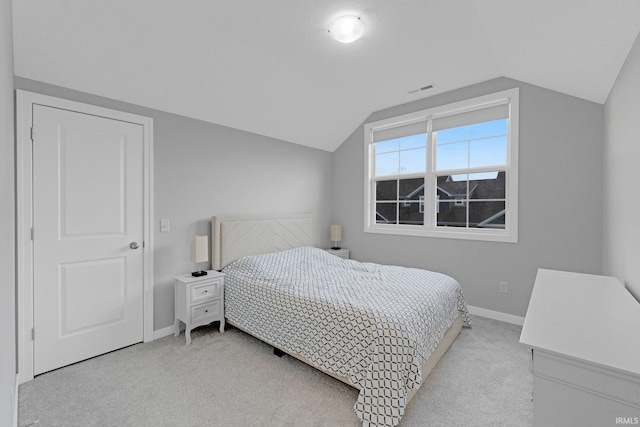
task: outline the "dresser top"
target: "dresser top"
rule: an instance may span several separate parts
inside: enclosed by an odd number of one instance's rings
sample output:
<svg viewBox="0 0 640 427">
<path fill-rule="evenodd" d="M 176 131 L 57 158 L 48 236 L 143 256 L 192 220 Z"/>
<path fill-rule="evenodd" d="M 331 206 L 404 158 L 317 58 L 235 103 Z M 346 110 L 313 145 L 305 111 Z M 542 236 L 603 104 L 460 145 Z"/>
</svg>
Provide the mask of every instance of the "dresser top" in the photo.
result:
<svg viewBox="0 0 640 427">
<path fill-rule="evenodd" d="M 640 304 L 616 278 L 604 276 L 540 269 L 537 275 L 520 339 L 521 343 L 535 349 L 543 350 L 627 372 L 640 375 Z"/>
</svg>

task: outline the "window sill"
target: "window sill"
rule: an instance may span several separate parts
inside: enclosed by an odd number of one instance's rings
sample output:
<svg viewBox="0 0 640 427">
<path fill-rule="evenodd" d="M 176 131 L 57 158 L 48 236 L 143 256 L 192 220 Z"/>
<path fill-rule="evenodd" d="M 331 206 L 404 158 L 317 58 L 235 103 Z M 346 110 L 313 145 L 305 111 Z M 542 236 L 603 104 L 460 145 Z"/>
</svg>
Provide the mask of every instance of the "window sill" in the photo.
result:
<svg viewBox="0 0 640 427">
<path fill-rule="evenodd" d="M 482 241 L 497 242 L 514 243 L 518 243 L 518 237 L 516 232 L 509 232 L 502 230 L 474 230 L 449 228 L 443 229 L 442 228 L 429 230 L 422 227 L 409 226 L 383 226 L 378 225 L 374 226 L 365 226 L 364 231 L 366 233 L 397 235 L 423 237 L 429 237 L 453 239 Z"/>
</svg>

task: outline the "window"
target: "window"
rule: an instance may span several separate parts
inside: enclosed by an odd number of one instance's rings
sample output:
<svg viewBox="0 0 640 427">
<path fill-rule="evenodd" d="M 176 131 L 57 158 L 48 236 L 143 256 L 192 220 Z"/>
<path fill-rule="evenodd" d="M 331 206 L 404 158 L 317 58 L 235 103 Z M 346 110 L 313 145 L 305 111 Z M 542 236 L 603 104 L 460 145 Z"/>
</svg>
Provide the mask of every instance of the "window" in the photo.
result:
<svg viewBox="0 0 640 427">
<path fill-rule="evenodd" d="M 371 123 L 365 125 L 365 232 L 415 235 L 512 242 L 517 242 L 517 197 L 518 101 L 519 92 L 517 88 L 485 96 Z"/>
</svg>

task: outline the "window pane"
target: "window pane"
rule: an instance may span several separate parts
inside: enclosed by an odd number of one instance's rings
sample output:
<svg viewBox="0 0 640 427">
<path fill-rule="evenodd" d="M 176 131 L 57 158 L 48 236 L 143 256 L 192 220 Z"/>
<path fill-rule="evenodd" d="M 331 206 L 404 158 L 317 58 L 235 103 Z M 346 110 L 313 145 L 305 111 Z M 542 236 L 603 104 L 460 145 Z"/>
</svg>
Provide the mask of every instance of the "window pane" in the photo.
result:
<svg viewBox="0 0 640 427">
<path fill-rule="evenodd" d="M 399 152 L 395 151 L 390 153 L 382 154 L 376 154 L 375 163 L 375 176 L 381 176 L 397 174 L 399 166 Z"/>
<path fill-rule="evenodd" d="M 436 186 L 436 194 L 440 199 L 442 201 L 458 201 L 467 199 L 468 183 L 467 181 L 468 177 L 467 173 L 448 176 L 448 175 L 437 177 Z"/>
<path fill-rule="evenodd" d="M 498 176 L 499 172 L 495 171 L 491 171 L 493 172 L 483 172 L 475 173 L 470 175 L 470 179 L 475 180 L 485 180 L 496 179 Z"/>
<path fill-rule="evenodd" d="M 420 225 L 424 225 L 424 214 L 420 210 L 420 202 L 404 202 L 400 203 L 399 210 L 399 224 Z"/>
<path fill-rule="evenodd" d="M 441 170 L 465 168 L 468 168 L 468 158 L 469 154 L 468 149 L 468 141 L 454 143 L 442 145 L 438 145 L 436 151 L 436 170 Z"/>
<path fill-rule="evenodd" d="M 426 172 L 426 148 L 420 148 L 418 149 L 413 149 L 402 151 L 400 151 L 400 173 L 402 174 Z"/>
<path fill-rule="evenodd" d="M 500 136 L 500 137 L 472 140 L 470 143 L 470 167 L 478 167 L 491 166 L 506 165 L 507 161 L 507 141 L 506 136 Z"/>
<path fill-rule="evenodd" d="M 489 201 L 477 202 L 471 201 L 469 204 L 469 226 L 473 228 L 484 228 L 505 229 L 505 202 L 501 201 Z"/>
<path fill-rule="evenodd" d="M 375 144 L 375 150 L 376 154 L 379 154 L 394 151 L 398 151 L 399 147 L 399 141 L 398 139 L 394 139 L 392 140 L 382 141 Z"/>
<path fill-rule="evenodd" d="M 491 172 L 471 174 L 469 176 L 470 199 L 504 199 L 506 195 L 506 174 L 503 170 L 502 172 Z"/>
<path fill-rule="evenodd" d="M 447 180 L 455 182 L 463 181 L 467 181 L 468 179 L 468 174 L 454 174 L 447 177 Z"/>
<path fill-rule="evenodd" d="M 467 207 L 467 203 L 465 203 L 461 206 L 452 201 L 444 201 L 440 200 L 437 214 L 436 225 L 440 227 L 466 227 Z"/>
<path fill-rule="evenodd" d="M 444 144 L 452 142 L 462 141 L 466 141 L 468 138 L 469 129 L 466 125 L 465 127 L 461 127 L 443 130 L 436 132 L 435 133 L 436 140 L 438 145 Z"/>
<path fill-rule="evenodd" d="M 376 200 L 378 201 L 389 200 L 398 201 L 397 192 L 397 180 L 393 180 L 389 181 L 376 181 Z"/>
<path fill-rule="evenodd" d="M 403 150 L 407 149 L 416 148 L 426 147 L 426 134 L 417 134 L 419 135 L 414 135 L 406 137 L 399 139 L 400 145 L 400 149 Z"/>
<path fill-rule="evenodd" d="M 420 196 L 424 196 L 424 178 L 414 178 L 412 179 L 403 179 L 399 180 L 399 192 L 400 200 L 405 200 L 418 201 L 420 198 Z"/>
<path fill-rule="evenodd" d="M 504 120 L 500 120 L 482 123 L 470 126 L 469 133 L 469 137 L 473 139 L 489 137 L 502 135 L 506 135 L 507 131 L 507 119 L 502 119 Z"/>
<path fill-rule="evenodd" d="M 376 223 L 381 224 L 396 224 L 397 203 L 376 203 Z"/>
</svg>

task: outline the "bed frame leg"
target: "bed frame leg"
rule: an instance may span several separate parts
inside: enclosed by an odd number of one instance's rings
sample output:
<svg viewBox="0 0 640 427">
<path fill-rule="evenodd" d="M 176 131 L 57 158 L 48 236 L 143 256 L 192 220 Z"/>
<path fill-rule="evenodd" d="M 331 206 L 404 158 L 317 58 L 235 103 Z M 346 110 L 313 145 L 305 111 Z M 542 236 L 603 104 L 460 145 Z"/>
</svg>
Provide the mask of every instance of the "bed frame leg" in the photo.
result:
<svg viewBox="0 0 640 427">
<path fill-rule="evenodd" d="M 273 351 L 274 355 L 279 356 L 277 357 L 282 357 L 285 353 L 285 352 L 279 349 L 274 347 Z"/>
</svg>

